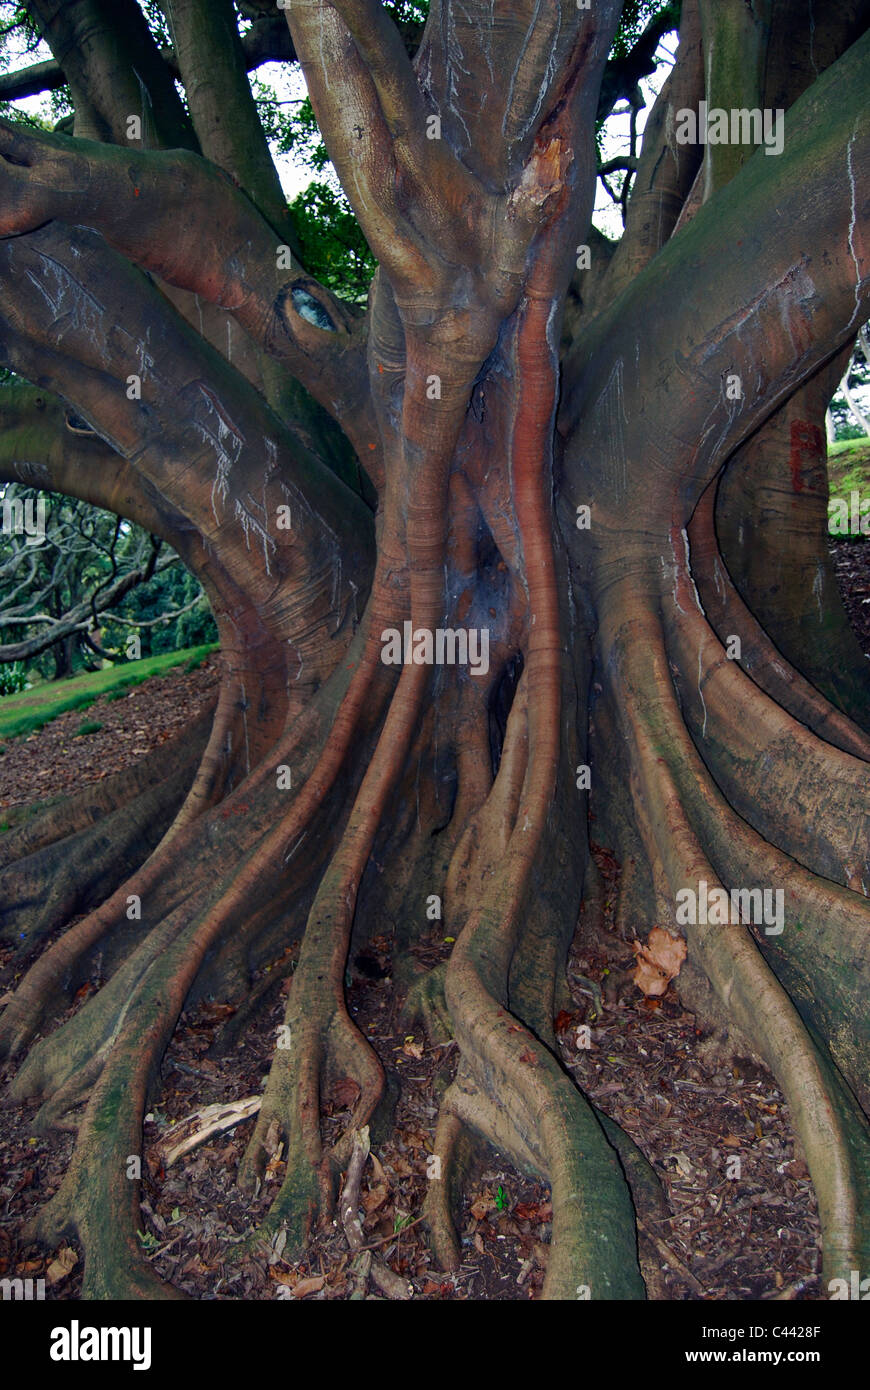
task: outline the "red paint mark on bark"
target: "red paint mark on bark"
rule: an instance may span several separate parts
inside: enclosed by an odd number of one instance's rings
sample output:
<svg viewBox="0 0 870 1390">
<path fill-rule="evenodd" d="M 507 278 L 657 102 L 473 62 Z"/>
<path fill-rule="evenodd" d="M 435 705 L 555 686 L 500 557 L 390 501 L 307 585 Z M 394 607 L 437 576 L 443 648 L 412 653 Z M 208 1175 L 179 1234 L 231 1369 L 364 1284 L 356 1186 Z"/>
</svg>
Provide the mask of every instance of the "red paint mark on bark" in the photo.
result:
<svg viewBox="0 0 870 1390">
<path fill-rule="evenodd" d="M 806 480 L 805 475 L 809 468 L 817 467 L 825 448 L 824 438 L 820 427 L 810 422 L 797 420 L 792 422 L 790 429 L 790 445 L 789 464 L 791 475 L 793 492 L 798 493 L 803 492 Z"/>
</svg>

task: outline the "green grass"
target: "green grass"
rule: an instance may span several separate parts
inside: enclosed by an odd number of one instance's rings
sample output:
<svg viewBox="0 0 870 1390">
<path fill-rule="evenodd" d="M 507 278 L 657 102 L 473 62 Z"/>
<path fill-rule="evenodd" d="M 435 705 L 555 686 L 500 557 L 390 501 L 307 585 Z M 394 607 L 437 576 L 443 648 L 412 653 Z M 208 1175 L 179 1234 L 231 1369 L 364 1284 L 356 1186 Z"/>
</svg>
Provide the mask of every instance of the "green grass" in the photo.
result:
<svg viewBox="0 0 870 1390">
<path fill-rule="evenodd" d="M 870 490 L 870 438 L 837 442 L 828 446 L 828 471 L 830 496 L 847 496 L 853 490 L 858 490 L 864 497 Z"/>
<path fill-rule="evenodd" d="M 90 735 L 99 731 L 104 727 L 100 721 L 83 721 L 81 725 L 75 730 L 74 737 Z"/>
<path fill-rule="evenodd" d="M 217 650 L 217 644 L 212 643 L 122 664 L 95 672 L 82 674 L 59 682 L 47 682 L 29 690 L 0 698 L 0 738 L 7 739 L 23 737 L 43 727 L 60 714 L 87 707 L 103 695 L 120 698 L 149 678 L 186 662 L 191 670 L 202 662 L 209 653 Z"/>
</svg>

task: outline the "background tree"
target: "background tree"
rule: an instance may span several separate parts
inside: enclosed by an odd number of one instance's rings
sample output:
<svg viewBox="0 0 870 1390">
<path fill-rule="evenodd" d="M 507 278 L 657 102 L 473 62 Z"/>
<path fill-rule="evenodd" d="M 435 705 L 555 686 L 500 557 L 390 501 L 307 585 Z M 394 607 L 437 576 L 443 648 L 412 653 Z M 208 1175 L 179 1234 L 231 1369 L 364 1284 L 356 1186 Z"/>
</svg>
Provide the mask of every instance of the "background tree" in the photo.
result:
<svg viewBox="0 0 870 1390">
<path fill-rule="evenodd" d="M 247 78 L 253 29 L 277 33 L 271 3 L 167 0 L 165 36 L 132 0 L 34 0 L 25 6 L 64 73 L 74 111 L 73 137 L 6 120 L 0 127 L 0 350 L 4 364 L 30 381 L 4 419 L 5 477 L 41 485 L 95 502 L 169 540 L 206 589 L 219 630 L 224 675 L 213 725 L 185 801 L 159 847 L 131 874 L 107 835 L 55 912 L 32 909 L 98 794 L 89 791 L 3 836 L 3 928 L 29 966 L 0 1019 L 3 1052 L 22 1059 L 10 1097 L 41 1099 L 40 1124 L 75 1123 L 76 1153 L 37 1230 L 47 1240 L 74 1229 L 85 1246 L 88 1296 L 167 1296 L 137 1246 L 138 1186 L 126 1173 L 183 1002 L 210 992 L 256 1009 L 251 973 L 302 938 L 285 1014 L 291 1046 L 277 1049 L 239 1182 L 256 1187 L 271 1133 L 286 1143 L 287 1173 L 264 1226 L 296 1250 L 332 1209 L 336 1177 L 384 1094 L 383 1067 L 347 1012 L 343 980 L 350 944 L 389 924 L 395 985 L 437 1038 L 452 1030 L 460 1064 L 441 1105 L 426 1215 L 442 1262 L 460 1258 L 452 1211 L 472 1138 L 488 1140 L 551 1184 L 554 1221 L 545 1295 L 642 1298 L 633 1214 L 656 1186 L 645 1158 L 579 1091 L 557 1060 L 552 1027 L 582 896 L 586 932 L 601 931 L 589 832 L 622 863 L 618 925 L 628 935 L 668 927 L 689 949 L 676 983 L 691 1007 L 765 1058 L 784 1093 L 818 1193 L 826 1280 L 868 1265 L 868 885 L 868 671 L 840 603 L 827 548 L 824 414 L 868 311 L 868 5 L 851 0 L 820 13 L 800 0 L 684 0 L 676 61 L 643 129 L 617 244 L 591 229 L 601 118 L 636 91 L 654 6 L 625 6 L 634 29 L 609 61 L 623 5 L 433 0 L 422 31 L 398 26 L 380 0 L 291 0 L 281 58 L 301 63 L 319 130 L 376 266 L 365 308 L 307 274 Z M 785 109 L 784 151 L 678 143 L 675 117 L 704 100 L 712 107 Z M 404 624 L 487 630 L 490 670 L 382 662 L 383 634 Z M 707 887 L 784 891 L 785 929 L 679 921 L 678 894 Z M 321 1093 L 337 1076 L 355 1081 L 359 1096 L 340 1140 L 327 1146 L 319 1125 Z M 434 941 L 425 906 L 435 895 L 455 946 L 434 972 L 420 971 L 414 951 Z M 45 947 L 94 884 L 116 872 L 116 891 Z M 51 1032 L 99 952 L 106 984 Z M 96 434 L 63 431 L 63 398 Z M 133 777 L 117 816 L 137 814 Z M 126 920 L 128 894 L 141 897 L 142 921 Z"/>
<path fill-rule="evenodd" d="M 59 679 L 84 667 L 95 670 L 101 660 L 128 660 L 128 638 L 137 635 L 143 657 L 214 639 L 216 632 L 199 582 L 185 570 L 172 550 L 143 530 L 81 500 L 9 483 L 0 487 L 0 505 L 13 518 L 13 506 L 30 506 L 31 519 L 42 517 L 43 537 L 12 529 L 0 533 L 0 663 L 28 664 L 39 677 Z"/>
<path fill-rule="evenodd" d="M 831 401 L 826 420 L 829 442 L 844 439 L 866 438 L 870 433 L 870 406 L 867 402 L 866 392 L 870 382 L 870 338 L 866 324 L 861 330 L 838 391 Z"/>
</svg>

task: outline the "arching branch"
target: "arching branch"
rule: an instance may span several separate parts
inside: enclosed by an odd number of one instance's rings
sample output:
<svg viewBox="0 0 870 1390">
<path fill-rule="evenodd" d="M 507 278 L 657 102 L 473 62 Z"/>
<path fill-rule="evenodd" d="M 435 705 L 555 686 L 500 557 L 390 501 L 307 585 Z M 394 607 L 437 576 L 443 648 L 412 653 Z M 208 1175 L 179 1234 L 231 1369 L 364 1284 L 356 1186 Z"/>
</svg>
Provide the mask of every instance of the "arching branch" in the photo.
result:
<svg viewBox="0 0 870 1390">
<path fill-rule="evenodd" d="M 202 153 L 230 175 L 289 245 L 295 256 L 299 255 L 298 241 L 247 78 L 247 65 L 238 30 L 237 16 L 233 0 L 168 0 L 166 11 L 173 35 L 175 56 Z"/>
<path fill-rule="evenodd" d="M 39 227 L 52 218 L 95 228 L 127 258 L 171 283 L 231 312 L 257 345 L 281 360 L 314 397 L 340 423 L 363 460 L 377 438 L 369 404 L 361 327 L 357 315 L 291 263 L 275 232 L 228 177 L 195 155 L 181 151 L 135 152 L 32 131 L 8 122 L 0 122 L 0 186 L 5 204 L 0 214 L 0 235 L 8 236 Z"/>
<path fill-rule="evenodd" d="M 20 620 L 27 625 L 48 621 L 49 627 L 19 642 L 0 644 L 0 662 L 10 662 L 34 657 L 75 632 L 86 632 L 97 614 L 106 612 L 133 590 L 149 580 L 154 573 L 161 573 L 177 563 L 177 557 L 165 554 L 154 567 L 145 566 L 126 571 L 98 593 L 88 597 L 72 607 L 60 619 L 53 619 L 49 615 L 35 614 Z M 142 627 L 148 624 L 135 624 Z"/>
<path fill-rule="evenodd" d="M 30 0 L 29 9 L 69 83 L 76 112 L 76 134 L 121 143 L 131 138 L 127 120 L 133 115 L 140 120 L 142 148 L 159 146 L 196 148 L 196 139 L 168 69 L 151 34 L 141 8 L 132 0 Z"/>
</svg>

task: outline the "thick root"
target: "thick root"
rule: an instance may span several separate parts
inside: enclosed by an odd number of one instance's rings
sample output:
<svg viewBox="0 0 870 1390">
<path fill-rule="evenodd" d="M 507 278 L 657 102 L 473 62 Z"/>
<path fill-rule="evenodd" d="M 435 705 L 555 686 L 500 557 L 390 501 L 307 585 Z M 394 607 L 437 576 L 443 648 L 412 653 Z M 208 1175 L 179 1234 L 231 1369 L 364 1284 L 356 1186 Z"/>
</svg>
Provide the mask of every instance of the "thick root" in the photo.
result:
<svg viewBox="0 0 870 1390">
<path fill-rule="evenodd" d="M 739 1028 L 771 1068 L 785 1094 L 816 1186 L 823 1230 L 825 1278 L 837 1277 L 866 1261 L 868 1240 L 866 1221 L 870 1191 L 870 1135 L 865 1120 L 831 1064 L 812 1041 L 793 1004 L 764 961 L 745 926 L 700 924 L 686 927 L 690 958 L 700 965 Z M 679 890 L 706 880 L 710 889 L 720 886 L 716 871 L 699 843 L 684 809 L 685 797 L 671 768 L 680 768 L 680 781 L 690 776 L 691 758 L 696 757 L 669 681 L 662 679 L 665 658 L 659 622 L 634 600 L 629 611 L 642 613 L 604 633 L 614 656 L 611 675 L 620 690 L 624 732 L 638 772 L 635 799 L 638 820 L 650 854 L 660 859 L 673 903 Z"/>
</svg>

